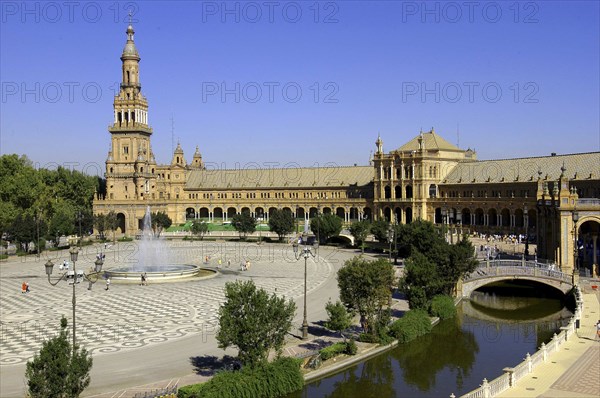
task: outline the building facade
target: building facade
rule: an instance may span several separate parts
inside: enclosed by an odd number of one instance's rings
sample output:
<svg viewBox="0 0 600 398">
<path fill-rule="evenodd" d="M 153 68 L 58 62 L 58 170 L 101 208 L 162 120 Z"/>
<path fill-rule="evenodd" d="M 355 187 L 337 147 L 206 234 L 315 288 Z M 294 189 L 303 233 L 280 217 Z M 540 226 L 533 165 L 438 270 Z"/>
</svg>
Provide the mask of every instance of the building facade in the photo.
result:
<svg viewBox="0 0 600 398">
<path fill-rule="evenodd" d="M 119 221 L 118 233 L 135 236 L 138 232 L 147 207 L 167 213 L 174 223 L 181 224 L 192 218 L 224 223 L 237 213 L 246 212 L 265 222 L 276 208 L 289 211 L 298 219 L 308 220 L 320 213 L 336 214 L 346 223 L 362 220 L 384 219 L 396 223 L 408 223 L 416 219 L 423 219 L 455 229 L 494 234 L 521 233 L 536 237 L 539 257 L 555 261 L 565 270 L 572 270 L 573 266 L 598 264 L 600 225 L 600 152 L 525 158 L 477 161 L 475 150 L 461 149 L 445 140 L 432 129 L 419 134 L 397 149 L 385 153 L 380 136 L 375 143 L 376 150 L 368 166 L 272 169 L 207 170 L 198 146 L 188 164 L 180 144 L 174 151 L 170 164 L 157 164 L 151 145 L 152 128 L 149 123 L 148 102 L 142 93 L 139 72 L 140 57 L 134 43 L 134 31 L 131 25 L 126 29 L 127 39 L 122 55 L 122 81 L 114 102 L 114 121 L 109 127 L 111 146 L 106 162 L 106 192 L 98 193 L 94 201 L 94 214 L 116 213 Z"/>
</svg>

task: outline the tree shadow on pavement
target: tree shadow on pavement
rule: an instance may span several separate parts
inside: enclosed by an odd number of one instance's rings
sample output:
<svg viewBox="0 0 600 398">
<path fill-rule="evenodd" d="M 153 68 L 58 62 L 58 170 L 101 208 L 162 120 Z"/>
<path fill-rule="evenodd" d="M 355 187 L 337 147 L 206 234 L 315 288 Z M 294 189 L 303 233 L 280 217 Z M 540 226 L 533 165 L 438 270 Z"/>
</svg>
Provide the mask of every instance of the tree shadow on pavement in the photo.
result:
<svg viewBox="0 0 600 398">
<path fill-rule="evenodd" d="M 333 342 L 320 339 L 316 339 L 318 340 L 315 340 L 300 344 L 298 347 L 302 348 L 308 351 L 317 351 L 326 347 L 332 344 L 332 343 Z"/>
<path fill-rule="evenodd" d="M 391 317 L 394 318 L 401 318 L 406 312 L 407 311 L 396 309 L 392 309 L 391 312 Z"/>
<path fill-rule="evenodd" d="M 236 358 L 226 355 L 222 358 L 218 358 L 215 356 L 206 355 L 204 356 L 200 356 L 190 357 L 190 363 L 194 366 L 194 370 L 196 374 L 203 376 L 214 376 L 215 373 L 220 370 L 226 370 L 233 369 L 239 366 L 239 362 Z"/>
<path fill-rule="evenodd" d="M 322 321 L 313 322 L 311 326 L 310 324 L 308 328 L 308 333 L 316 337 L 339 337 L 338 333 L 330 330 L 325 327 L 325 321 L 320 320 Z"/>
</svg>

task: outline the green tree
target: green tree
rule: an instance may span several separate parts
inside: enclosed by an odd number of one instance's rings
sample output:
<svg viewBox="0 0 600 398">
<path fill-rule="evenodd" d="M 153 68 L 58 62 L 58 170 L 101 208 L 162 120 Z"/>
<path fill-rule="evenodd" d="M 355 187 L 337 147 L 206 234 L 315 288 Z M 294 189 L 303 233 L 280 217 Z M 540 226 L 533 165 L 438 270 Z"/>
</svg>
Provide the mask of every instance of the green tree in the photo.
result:
<svg viewBox="0 0 600 398">
<path fill-rule="evenodd" d="M 285 235 L 289 234 L 294 231 L 295 221 L 291 212 L 283 210 L 276 209 L 269 217 L 268 223 L 271 231 L 277 233 L 279 241 L 283 241 Z"/>
<path fill-rule="evenodd" d="M 388 241 L 388 233 L 390 225 L 389 221 L 383 220 L 376 220 L 371 225 L 371 232 L 374 236 L 376 240 L 380 242 L 387 243 Z"/>
<path fill-rule="evenodd" d="M 365 242 L 370 232 L 370 223 L 364 220 L 362 221 L 354 222 L 349 228 L 350 233 L 351 233 L 355 240 L 357 245 L 361 248 L 362 253 L 364 253 Z"/>
<path fill-rule="evenodd" d="M 256 226 L 256 219 L 248 212 L 242 212 L 242 213 L 234 215 L 232 219 L 232 224 L 235 229 L 239 232 L 241 239 L 245 239 L 248 234 L 254 233 Z"/>
<path fill-rule="evenodd" d="M 101 239 L 105 239 L 105 231 L 109 230 L 107 223 L 107 216 L 104 214 L 98 214 L 94 216 L 93 226 L 96 228 Z"/>
<path fill-rule="evenodd" d="M 325 307 L 327 313 L 329 318 L 325 323 L 325 327 L 331 330 L 339 332 L 344 338 L 343 331 L 347 329 L 351 326 L 352 318 L 352 314 L 348 312 L 345 306 L 338 300 L 335 304 L 330 301 L 328 301 Z"/>
<path fill-rule="evenodd" d="M 15 241 L 17 242 L 19 247 L 24 249 L 27 253 L 29 250 L 29 246 L 31 242 L 36 240 L 37 236 L 36 224 L 32 216 L 28 214 L 18 214 L 10 228 L 10 234 Z"/>
<path fill-rule="evenodd" d="M 415 251 L 406 261 L 406 265 L 403 278 L 401 280 L 401 286 L 407 297 L 411 309 L 428 309 L 430 300 L 443 289 L 444 281 L 440 279 L 437 268 L 435 263 L 422 253 Z"/>
<path fill-rule="evenodd" d="M 441 248 L 447 245 L 443 236 L 437 228 L 431 222 L 418 219 L 409 224 L 402 224 L 397 226 L 397 243 L 399 254 L 404 258 L 408 258 L 414 250 L 424 253 L 435 255 L 435 261 L 440 257 L 444 258 L 445 254 Z M 438 252 L 431 252 L 432 248 Z"/>
<path fill-rule="evenodd" d="M 327 241 L 330 237 L 337 236 L 341 232 L 342 228 L 342 219 L 336 215 L 330 214 L 321 214 L 310 220 L 310 225 L 311 231 L 316 234 L 318 238 L 320 243 Z"/>
<path fill-rule="evenodd" d="M 279 353 L 283 346 L 285 336 L 291 328 L 296 306 L 292 299 L 286 302 L 285 297 L 278 297 L 273 293 L 270 297 L 264 289 L 257 289 L 253 281 L 237 281 L 225 283 L 225 302 L 219 309 L 219 322 L 220 328 L 216 337 L 220 348 L 226 349 L 231 346 L 236 346 L 239 352 L 238 356 L 243 365 L 254 366 L 266 361 L 270 350 L 275 348 Z"/>
<path fill-rule="evenodd" d="M 372 335 L 378 335 L 378 320 L 387 315 L 383 308 L 389 302 L 390 290 L 395 281 L 394 271 L 392 266 L 387 259 L 381 259 L 370 261 L 358 256 L 345 262 L 344 266 L 339 270 L 337 275 L 341 301 L 349 310 L 358 312 L 361 317 L 361 324 L 365 332 Z"/>
<path fill-rule="evenodd" d="M 152 226 L 153 232 L 154 230 L 154 235 L 158 238 L 164 229 L 168 228 L 172 225 L 172 221 L 168 215 L 164 212 L 157 212 L 151 214 Z"/>
<path fill-rule="evenodd" d="M 12 203 L 16 208 L 22 211 L 26 211 L 33 207 L 40 196 L 46 191 L 38 172 L 33 167 L 32 162 L 25 156 L 18 157 L 15 153 L 12 155 L 4 155 L 0 157 L 0 201 Z"/>
<path fill-rule="evenodd" d="M 417 221 L 399 228 L 399 248 L 404 255 L 408 254 L 407 265 L 401 283 L 402 289 L 406 294 L 411 308 L 429 309 L 431 298 L 439 294 L 452 295 L 457 282 L 460 278 L 474 270 L 477 266 L 477 262 L 473 255 L 474 249 L 468 238 L 464 237 L 455 245 L 449 245 L 431 222 L 423 221 Z"/>
<path fill-rule="evenodd" d="M 18 210 L 16 208 L 12 203 L 8 202 L 0 201 L 0 239 L 3 239 L 4 234 L 9 233 L 16 218 L 18 214 Z"/>
<path fill-rule="evenodd" d="M 64 200 L 59 200 L 53 207 L 53 213 L 50 219 L 46 238 L 54 241 L 56 247 L 58 247 L 60 235 L 71 235 L 76 231 L 75 222 L 76 219 L 74 207 L 68 202 Z"/>
<path fill-rule="evenodd" d="M 106 214 L 106 218 L 105 220 L 107 229 L 111 231 L 113 236 L 113 244 L 115 244 L 116 238 L 115 234 L 117 229 L 119 225 L 118 222 L 118 218 L 117 214 L 113 211 L 111 210 L 110 212 Z"/>
<path fill-rule="evenodd" d="M 78 397 L 90 383 L 89 373 L 92 366 L 92 358 L 85 349 L 73 348 L 70 343 L 67 328 L 67 318 L 62 317 L 60 335 L 44 342 L 39 353 L 34 355 L 33 359 L 27 362 L 25 375 L 28 381 L 28 388 L 29 396 L 43 398 L 50 397 L 65 398 Z"/>
<path fill-rule="evenodd" d="M 202 240 L 204 236 L 208 231 L 208 224 L 204 222 L 198 221 L 200 220 L 197 220 L 193 221 L 190 228 L 191 232 L 194 236 L 200 236 L 200 240 Z"/>
</svg>

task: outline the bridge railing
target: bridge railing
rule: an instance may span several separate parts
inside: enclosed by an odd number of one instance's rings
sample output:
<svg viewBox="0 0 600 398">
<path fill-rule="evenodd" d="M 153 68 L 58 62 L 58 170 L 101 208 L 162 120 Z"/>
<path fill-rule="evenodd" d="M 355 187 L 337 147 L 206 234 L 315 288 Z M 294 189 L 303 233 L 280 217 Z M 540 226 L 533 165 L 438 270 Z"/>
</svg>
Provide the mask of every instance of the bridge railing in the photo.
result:
<svg viewBox="0 0 600 398">
<path fill-rule="evenodd" d="M 489 263 L 488 267 L 486 262 L 484 262 L 470 274 L 463 279 L 465 281 L 504 275 L 525 275 L 532 276 L 555 279 L 564 282 L 572 282 L 572 275 L 556 270 L 552 266 L 540 267 L 533 262 L 526 262 L 523 267 L 523 262 L 512 260 L 496 260 Z"/>
<path fill-rule="evenodd" d="M 460 398 L 493 398 L 516 385 L 518 381 L 529 374 L 540 364 L 547 362 L 552 353 L 559 351 L 561 346 L 576 332 L 576 320 L 581 318 L 583 310 L 583 302 L 581 299 L 581 291 L 577 285 L 575 288 L 575 295 L 577 306 L 575 313 L 571 318 L 567 326 L 561 327 L 561 331 L 558 335 L 554 333 L 553 337 L 548 344 L 542 343 L 538 350 L 532 356 L 528 353 L 522 362 L 513 368 L 503 368 L 504 374 L 489 382 L 485 378 L 479 388 L 461 396 Z M 454 393 L 449 396 L 455 398 Z"/>
</svg>

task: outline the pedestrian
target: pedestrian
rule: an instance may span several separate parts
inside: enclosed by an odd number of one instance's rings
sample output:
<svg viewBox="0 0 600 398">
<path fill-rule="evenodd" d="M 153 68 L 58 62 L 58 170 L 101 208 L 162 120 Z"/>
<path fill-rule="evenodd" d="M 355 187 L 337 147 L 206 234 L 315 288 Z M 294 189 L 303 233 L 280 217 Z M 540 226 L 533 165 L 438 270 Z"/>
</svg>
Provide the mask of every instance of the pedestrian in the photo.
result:
<svg viewBox="0 0 600 398">
<path fill-rule="evenodd" d="M 107 278 L 106 281 L 106 286 L 105 290 L 108 291 L 110 286 L 110 278 Z"/>
<path fill-rule="evenodd" d="M 148 285 L 148 281 L 147 274 L 148 273 L 144 272 L 143 277 L 143 282 L 146 287 Z"/>
<path fill-rule="evenodd" d="M 217 269 L 220 269 L 221 268 L 222 260 L 223 259 L 219 258 L 217 264 Z"/>
<path fill-rule="evenodd" d="M 143 286 L 144 286 L 145 280 L 144 274 L 141 274 L 141 281 L 140 285 Z"/>
<path fill-rule="evenodd" d="M 600 319 L 599 319 L 596 325 L 596 335 L 600 340 Z"/>
<path fill-rule="evenodd" d="M 29 283 L 25 283 L 26 287 L 26 293 L 29 293 L 30 292 Z"/>
<path fill-rule="evenodd" d="M 27 291 L 27 283 L 25 282 L 23 282 L 21 286 L 22 294 L 26 293 Z"/>
<path fill-rule="evenodd" d="M 228 260 L 227 263 L 227 268 L 229 268 L 231 264 L 231 260 Z"/>
</svg>

